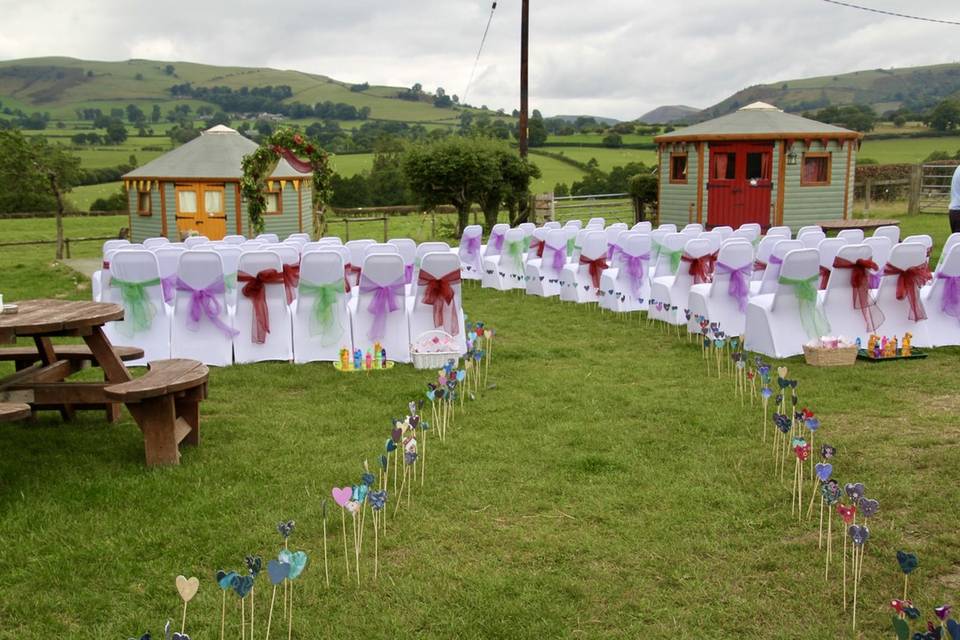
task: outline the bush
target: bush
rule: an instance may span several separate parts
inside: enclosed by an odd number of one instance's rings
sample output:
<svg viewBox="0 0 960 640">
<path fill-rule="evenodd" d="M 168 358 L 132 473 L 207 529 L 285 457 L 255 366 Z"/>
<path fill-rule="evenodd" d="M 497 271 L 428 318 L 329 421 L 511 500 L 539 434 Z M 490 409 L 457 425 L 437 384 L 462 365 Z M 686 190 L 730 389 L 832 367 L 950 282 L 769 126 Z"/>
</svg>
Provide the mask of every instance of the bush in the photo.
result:
<svg viewBox="0 0 960 640">
<path fill-rule="evenodd" d="M 90 207 L 89 211 L 125 211 L 128 207 L 128 200 L 125 190 L 121 189 L 112 195 L 105 198 L 98 198 L 94 200 Z"/>
</svg>

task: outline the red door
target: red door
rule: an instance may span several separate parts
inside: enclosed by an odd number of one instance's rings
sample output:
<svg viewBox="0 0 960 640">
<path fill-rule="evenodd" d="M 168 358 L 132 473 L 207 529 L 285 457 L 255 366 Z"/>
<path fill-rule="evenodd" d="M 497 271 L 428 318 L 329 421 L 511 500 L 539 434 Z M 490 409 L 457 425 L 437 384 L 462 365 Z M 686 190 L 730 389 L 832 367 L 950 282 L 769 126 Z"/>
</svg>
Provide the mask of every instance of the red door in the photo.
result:
<svg viewBox="0 0 960 640">
<path fill-rule="evenodd" d="M 745 223 L 754 222 L 765 228 L 769 226 L 771 193 L 771 174 L 773 151 L 773 143 L 732 143 L 728 144 L 713 144 L 710 148 L 710 173 L 707 186 L 708 192 L 708 208 L 707 225 L 711 227 L 727 225 L 735 228 Z"/>
</svg>

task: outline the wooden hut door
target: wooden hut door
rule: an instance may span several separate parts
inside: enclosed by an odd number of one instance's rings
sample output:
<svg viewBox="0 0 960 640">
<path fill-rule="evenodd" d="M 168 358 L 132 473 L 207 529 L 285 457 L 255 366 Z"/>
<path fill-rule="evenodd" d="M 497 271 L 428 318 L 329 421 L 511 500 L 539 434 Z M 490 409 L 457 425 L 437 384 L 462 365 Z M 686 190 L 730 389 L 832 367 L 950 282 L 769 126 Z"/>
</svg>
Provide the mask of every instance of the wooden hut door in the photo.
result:
<svg viewBox="0 0 960 640">
<path fill-rule="evenodd" d="M 226 234 L 226 220 L 224 195 L 224 184 L 191 183 L 191 184 L 176 184 L 176 219 L 179 235 L 183 237 L 193 231 L 212 240 L 221 240 Z"/>
<path fill-rule="evenodd" d="M 755 222 L 764 227 L 769 226 L 772 177 L 773 143 L 732 143 L 728 144 L 712 144 L 710 148 L 710 173 L 707 186 L 709 192 L 707 225 L 711 227 L 725 225 L 736 228 L 742 224 Z"/>
</svg>

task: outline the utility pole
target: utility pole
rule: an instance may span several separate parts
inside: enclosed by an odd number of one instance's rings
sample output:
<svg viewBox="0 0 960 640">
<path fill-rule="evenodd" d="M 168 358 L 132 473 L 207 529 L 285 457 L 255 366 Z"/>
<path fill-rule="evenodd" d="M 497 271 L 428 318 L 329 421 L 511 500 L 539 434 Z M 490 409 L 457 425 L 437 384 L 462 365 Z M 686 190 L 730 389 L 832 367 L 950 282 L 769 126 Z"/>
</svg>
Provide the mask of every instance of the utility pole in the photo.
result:
<svg viewBox="0 0 960 640">
<path fill-rule="evenodd" d="M 529 0 L 522 0 L 521 39 L 520 80 L 520 111 L 518 129 L 519 152 L 522 159 L 527 157 L 528 143 L 528 51 L 529 29 Z"/>
</svg>

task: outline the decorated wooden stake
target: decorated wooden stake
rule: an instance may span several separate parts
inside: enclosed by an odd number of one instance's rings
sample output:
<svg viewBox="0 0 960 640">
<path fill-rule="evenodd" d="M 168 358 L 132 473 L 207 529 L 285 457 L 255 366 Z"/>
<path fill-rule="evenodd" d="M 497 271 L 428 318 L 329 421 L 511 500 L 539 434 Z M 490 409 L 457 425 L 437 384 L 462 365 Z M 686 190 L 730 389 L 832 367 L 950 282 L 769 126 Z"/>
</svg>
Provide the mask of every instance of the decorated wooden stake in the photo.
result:
<svg viewBox="0 0 960 640">
<path fill-rule="evenodd" d="M 322 501 L 322 516 L 323 538 L 324 569 L 325 581 L 325 586 L 329 588 L 328 550 L 327 547 L 327 501 L 324 497 Z"/>
<path fill-rule="evenodd" d="M 195 577 L 187 578 L 182 575 L 178 575 L 175 580 L 176 588 L 183 602 L 183 608 L 181 624 L 181 634 L 185 634 L 185 622 L 188 602 L 195 596 L 199 588 L 199 579 Z"/>
</svg>

